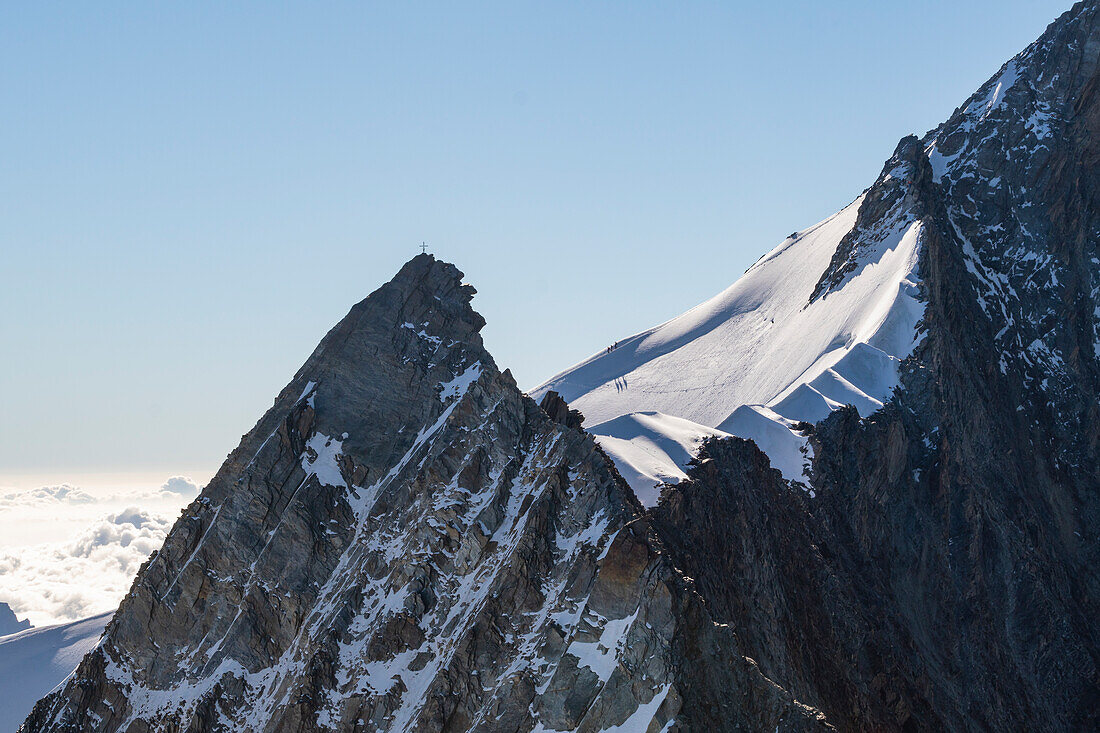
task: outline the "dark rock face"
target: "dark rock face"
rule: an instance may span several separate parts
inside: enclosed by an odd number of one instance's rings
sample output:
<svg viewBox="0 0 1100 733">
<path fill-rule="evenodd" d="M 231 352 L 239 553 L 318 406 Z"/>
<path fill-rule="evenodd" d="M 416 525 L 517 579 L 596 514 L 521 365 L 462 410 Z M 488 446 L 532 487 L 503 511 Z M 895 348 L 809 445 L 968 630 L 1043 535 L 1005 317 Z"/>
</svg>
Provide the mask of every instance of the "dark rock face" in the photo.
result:
<svg viewBox="0 0 1100 733">
<path fill-rule="evenodd" d="M 1095 572 L 1066 559 L 1055 523 L 1029 513 L 1049 500 L 1034 495 L 1004 496 L 1004 490 L 1029 494 L 1021 487 L 972 483 L 941 467 L 955 462 L 945 451 L 924 449 L 917 425 L 896 405 L 863 422 L 852 408 L 839 411 L 817 428 L 815 498 L 790 489 L 751 443 L 737 439 L 708 442 L 688 480 L 668 492 L 654 513 L 657 530 L 676 563 L 694 580 L 713 617 L 735 629 L 742 654 L 755 660 L 763 673 L 823 713 L 840 730 L 1090 730 L 1098 724 L 1094 595 L 1087 597 Z"/>
<path fill-rule="evenodd" d="M 983 87 L 946 122 L 923 140 L 930 158 L 952 248 L 961 254 L 980 308 L 970 315 L 993 335 L 993 350 L 985 353 L 1003 375 L 1014 372 L 1019 405 L 1067 449 L 1062 460 L 1076 464 L 1097 448 L 1095 426 L 1100 373 L 1097 364 L 1100 323 L 1096 315 L 1100 298 L 1100 211 L 1097 197 L 1100 112 L 1097 90 L 1100 55 L 1100 8 L 1094 3 L 1078 3 Z M 1086 479 L 1095 486 L 1095 472 Z"/>
<path fill-rule="evenodd" d="M 903 366 L 900 387 L 884 409 L 862 421 L 850 407 L 814 426 L 812 495 L 790 491 L 751 443 L 735 441 L 709 443 L 687 481 L 667 491 L 653 521 L 680 568 L 693 577 L 713 616 L 737 630 L 741 653 L 755 660 L 763 672 L 844 730 L 1096 730 L 1100 725 L 1100 475 L 1097 369 L 1100 215 L 1099 97 L 1100 10 L 1081 2 L 920 144 L 904 139 L 860 208 L 859 220 L 822 276 L 815 298 L 841 287 L 863 244 L 900 216 L 921 219 L 922 341 Z"/>
<path fill-rule="evenodd" d="M 547 392 L 540 403 L 541 409 L 554 421 L 571 428 L 580 429 L 584 421 L 584 417 L 579 411 L 570 409 L 559 393 L 552 390 Z"/>
<path fill-rule="evenodd" d="M 622 478 L 562 402 L 547 401 L 548 416 L 499 372 L 477 335 L 483 321 L 469 306 L 472 290 L 453 266 L 420 255 L 334 328 L 169 534 L 162 550 L 145 565 L 98 646 L 63 689 L 38 703 L 24 731 L 315 731 L 601 730 L 620 725 L 629 730 L 826 730 L 822 714 L 799 703 L 736 652 L 733 633 L 714 624 L 691 583 L 672 566 Z"/>
<path fill-rule="evenodd" d="M 754 659 L 765 674 L 823 702 L 827 718 L 841 729 L 903 729 L 920 720 L 929 728 L 944 726 L 941 718 L 913 688 L 913 680 L 898 677 L 905 668 L 898 658 L 912 651 L 904 636 L 892 634 L 881 594 L 869 580 L 876 576 L 874 560 L 830 534 L 833 528 L 816 519 L 818 500 L 810 500 L 804 492 L 791 490 L 751 442 L 738 439 L 708 441 L 688 480 L 669 492 L 654 513 L 657 530 L 684 571 L 692 576 L 714 616 L 734 628 L 744 653 Z"/>
</svg>

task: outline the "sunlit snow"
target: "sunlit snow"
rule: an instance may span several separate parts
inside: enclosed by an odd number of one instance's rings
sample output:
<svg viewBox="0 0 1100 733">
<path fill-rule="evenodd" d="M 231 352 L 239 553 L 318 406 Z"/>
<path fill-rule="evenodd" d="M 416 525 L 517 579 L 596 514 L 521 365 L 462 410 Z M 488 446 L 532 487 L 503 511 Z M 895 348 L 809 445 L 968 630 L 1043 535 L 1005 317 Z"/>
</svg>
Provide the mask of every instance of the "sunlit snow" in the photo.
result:
<svg viewBox="0 0 1100 733">
<path fill-rule="evenodd" d="M 532 393 L 537 397 L 552 389 L 585 415 L 586 422 L 647 504 L 656 500 L 656 490 L 638 490 L 640 482 L 678 480 L 686 463 L 682 448 L 708 434 L 728 433 L 755 440 L 788 480 L 803 480 L 808 457 L 804 436 L 790 429 L 797 420 L 818 421 L 840 405 L 853 404 L 863 416 L 881 407 L 896 385 L 898 365 L 914 348 L 923 307 L 917 297 L 920 224 L 901 217 L 892 228 L 862 242 L 855 268 L 836 289 L 810 303 L 810 296 L 843 237 L 853 228 L 862 197 L 836 215 L 783 241 L 724 292 L 662 325 L 623 340 L 615 350 L 600 353 L 554 377 Z M 673 425 L 669 417 L 688 422 Z M 637 412 L 644 416 L 621 420 Z"/>
</svg>

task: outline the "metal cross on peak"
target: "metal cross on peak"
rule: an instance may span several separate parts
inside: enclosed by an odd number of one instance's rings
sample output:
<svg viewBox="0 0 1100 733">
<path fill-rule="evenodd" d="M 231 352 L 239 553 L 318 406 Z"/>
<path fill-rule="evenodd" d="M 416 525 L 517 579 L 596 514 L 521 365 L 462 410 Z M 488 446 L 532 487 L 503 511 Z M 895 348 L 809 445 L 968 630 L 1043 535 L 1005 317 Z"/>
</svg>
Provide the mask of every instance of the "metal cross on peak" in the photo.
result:
<svg viewBox="0 0 1100 733">
<path fill-rule="evenodd" d="M 422 254 L 426 253 L 426 243 L 422 242 L 420 246 L 421 252 Z"/>
</svg>

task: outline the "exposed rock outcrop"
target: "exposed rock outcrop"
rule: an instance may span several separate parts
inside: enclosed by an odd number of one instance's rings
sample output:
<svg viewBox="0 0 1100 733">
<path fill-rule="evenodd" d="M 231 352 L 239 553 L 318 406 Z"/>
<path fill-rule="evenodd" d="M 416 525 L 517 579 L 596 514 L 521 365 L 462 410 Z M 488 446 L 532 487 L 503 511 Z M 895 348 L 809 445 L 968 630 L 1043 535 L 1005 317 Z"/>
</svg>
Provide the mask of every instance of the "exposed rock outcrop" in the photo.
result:
<svg viewBox="0 0 1100 733">
<path fill-rule="evenodd" d="M 563 402 L 546 401 L 549 416 L 498 370 L 477 335 L 483 321 L 468 305 L 473 291 L 453 266 L 419 255 L 334 328 L 173 529 L 161 550 L 142 569 L 99 645 L 64 688 L 41 702 L 23 728 L 28 731 L 598 730 L 825 729 L 823 717 L 765 678 L 752 662 L 738 655 L 731 630 L 714 624 L 691 584 L 669 562 L 633 495 Z"/>
<path fill-rule="evenodd" d="M 867 231 L 900 212 L 921 221 L 922 340 L 900 371 L 900 385 L 886 407 L 863 420 L 851 406 L 835 412 L 812 430 L 812 495 L 789 490 L 753 445 L 740 441 L 709 442 L 687 481 L 667 491 L 654 521 L 679 566 L 694 578 L 714 617 L 737 629 L 741 653 L 756 660 L 763 672 L 846 730 L 1095 730 L 1100 725 L 1100 482 L 1097 361 L 1100 265 L 1099 157 L 1097 153 L 1100 13 L 1094 3 L 1079 3 L 920 144 L 907 137 L 863 200 L 857 224 L 818 285 L 821 296 L 842 285 Z"/>
<path fill-rule="evenodd" d="M 546 393 L 541 401 L 540 406 L 549 417 L 556 422 L 574 429 L 580 429 L 584 421 L 583 415 L 578 411 L 570 408 L 557 392 L 551 390 Z"/>
</svg>

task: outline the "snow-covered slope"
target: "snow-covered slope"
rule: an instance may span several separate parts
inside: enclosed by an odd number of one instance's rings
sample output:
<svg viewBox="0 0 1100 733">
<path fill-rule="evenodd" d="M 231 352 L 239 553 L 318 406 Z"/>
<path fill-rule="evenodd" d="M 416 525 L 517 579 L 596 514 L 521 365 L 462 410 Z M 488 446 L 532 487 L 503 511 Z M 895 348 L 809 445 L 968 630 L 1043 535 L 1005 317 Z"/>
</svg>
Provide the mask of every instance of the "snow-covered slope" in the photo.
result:
<svg viewBox="0 0 1100 733">
<path fill-rule="evenodd" d="M 919 225 L 906 221 L 863 257 L 860 268 L 840 289 L 809 304 L 809 298 L 842 239 L 853 228 L 861 197 L 835 216 L 789 238 L 755 264 L 732 287 L 675 319 L 625 340 L 611 353 L 602 352 L 552 378 L 533 392 L 537 396 L 551 388 L 584 414 L 588 423 L 597 424 L 630 412 L 654 410 L 716 427 L 743 404 L 770 404 L 792 393 L 798 385 L 814 382 L 812 389 L 837 402 L 881 403 L 885 388 L 892 387 L 891 359 L 910 352 L 921 310 L 913 295 Z M 865 394 L 857 382 L 874 394 Z"/>
<path fill-rule="evenodd" d="M 629 448 L 623 443 L 654 440 L 631 432 L 637 420 L 620 420 L 623 416 L 654 411 L 696 423 L 695 433 L 718 430 L 755 440 L 788 479 L 797 481 L 803 477 L 805 439 L 790 427 L 798 421 L 816 422 L 841 405 L 854 404 L 864 416 L 881 407 L 897 383 L 897 364 L 913 350 L 922 309 L 917 293 L 921 222 L 911 214 L 907 190 L 912 172 L 907 162 L 894 158 L 875 186 L 887 191 L 871 203 L 888 203 L 876 216 L 858 214 L 869 194 L 863 195 L 839 213 L 806 230 L 794 234 L 753 265 L 728 289 L 675 319 L 624 340 L 611 352 L 602 352 L 556 376 L 532 392 L 537 397 L 553 389 L 581 413 L 626 475 L 664 477 L 649 466 L 681 463 L 667 454 L 654 459 L 652 446 Z M 649 463 L 634 463 L 640 455 Z"/>
<path fill-rule="evenodd" d="M 662 483 L 675 483 L 686 477 L 685 469 L 695 454 L 700 443 L 707 437 L 729 437 L 728 433 L 680 418 L 657 412 L 637 412 L 621 416 L 589 428 L 589 432 L 596 436 L 605 452 L 609 454 L 641 502 L 648 506 L 655 504 L 659 496 L 656 486 Z"/>
<path fill-rule="evenodd" d="M 1098 125 L 1087 82 L 1100 66 L 1099 45 L 1088 33 L 1097 8 L 1092 4 L 1079 4 L 1036 42 L 1008 62 L 942 124 L 921 139 L 905 137 L 872 187 L 840 213 L 783 241 L 724 292 L 668 322 L 624 340 L 612 352 L 602 352 L 550 379 L 531 393 L 536 397 L 554 389 L 593 426 L 633 412 L 657 411 L 756 440 L 788 480 L 802 477 L 802 437 L 786 428 L 798 421 L 817 422 L 841 405 L 852 404 L 865 416 L 879 408 L 897 384 L 899 361 L 913 352 L 923 311 L 917 269 L 926 221 L 948 221 L 976 284 L 983 313 L 992 321 L 1001 373 L 1018 361 L 1026 371 L 1033 393 L 1066 393 L 1073 381 L 1068 364 L 1087 351 L 1100 354 L 1100 328 L 1089 305 L 1100 293 L 1091 273 L 1093 230 L 1072 247 L 1075 216 L 1088 202 L 1086 189 L 1068 184 L 1082 160 L 1058 158 L 1059 134 L 1090 141 Z M 1054 328 L 1056 312 L 1077 297 L 1070 330 Z M 1071 426 L 1080 401 L 1070 394 L 1055 408 Z M 1051 210 L 1042 193 L 1061 184 L 1065 198 Z M 1078 282 L 1090 282 L 1087 298 L 1065 292 Z M 619 460 L 625 474 L 634 470 Z"/>
<path fill-rule="evenodd" d="M 30 629 L 0 638 L 0 731 L 13 731 L 18 728 L 37 700 L 62 683 L 76 667 L 85 654 L 94 647 L 113 612 L 110 612 L 71 623 Z"/>
</svg>

